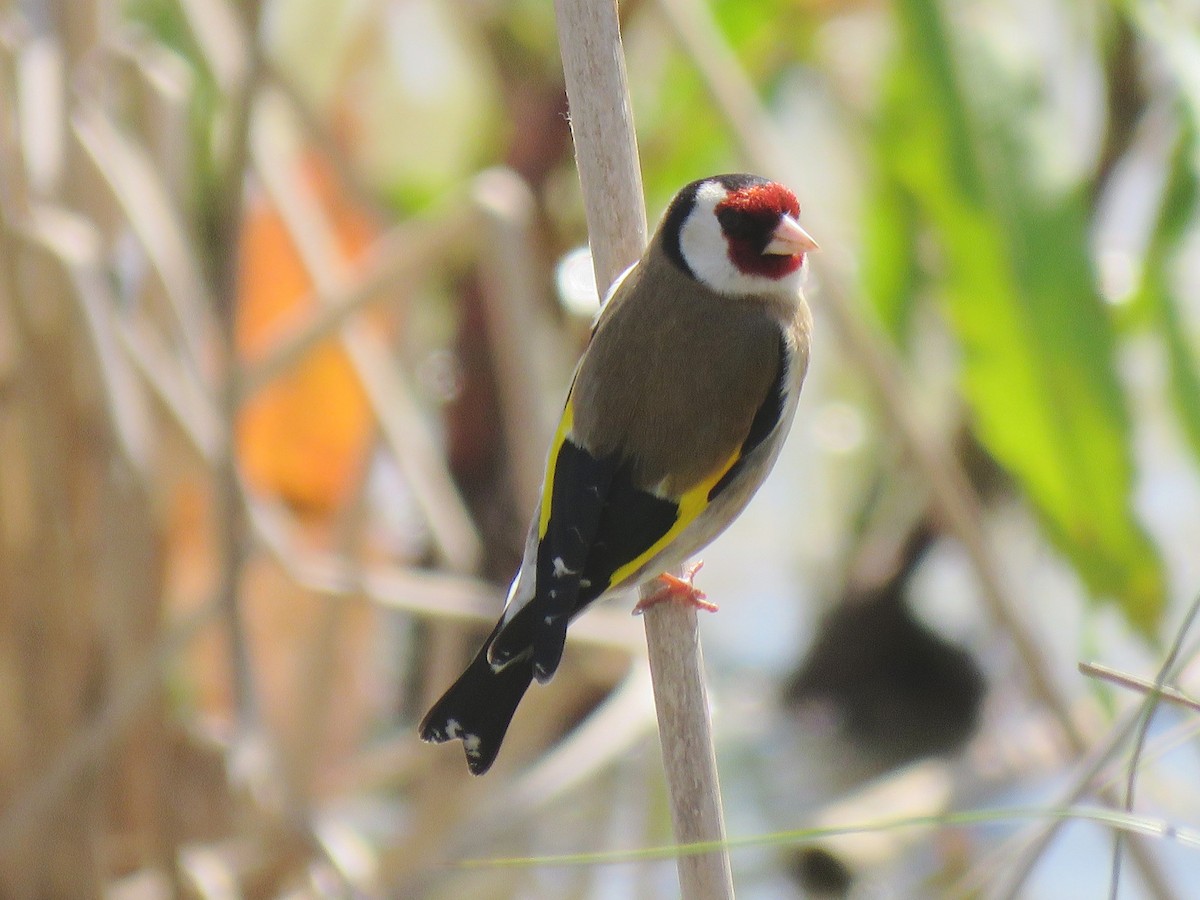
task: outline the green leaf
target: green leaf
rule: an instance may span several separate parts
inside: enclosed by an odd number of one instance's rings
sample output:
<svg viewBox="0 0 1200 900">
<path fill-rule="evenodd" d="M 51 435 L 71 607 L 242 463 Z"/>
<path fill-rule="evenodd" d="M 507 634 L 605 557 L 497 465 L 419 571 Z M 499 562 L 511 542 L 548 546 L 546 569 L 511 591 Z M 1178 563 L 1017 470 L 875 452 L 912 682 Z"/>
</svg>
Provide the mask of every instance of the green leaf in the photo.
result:
<svg viewBox="0 0 1200 900">
<path fill-rule="evenodd" d="M 1108 311 L 1096 288 L 1087 249 L 1088 212 L 1082 192 L 1054 194 L 1035 184 L 1036 164 L 1021 140 L 1021 104 L 1014 95 L 986 108 L 987 135 L 974 124 L 986 111 L 969 107 L 937 0 L 898 0 L 900 47 L 879 122 L 890 172 L 908 192 L 935 237 L 943 257 L 941 291 L 945 314 L 961 345 L 963 387 L 980 440 L 1017 481 L 1037 511 L 1046 533 L 1070 560 L 1093 595 L 1116 600 L 1129 620 L 1147 635 L 1157 626 L 1165 597 L 1161 562 L 1130 508 L 1132 473 L 1129 420 L 1114 366 L 1114 334 Z"/>
</svg>

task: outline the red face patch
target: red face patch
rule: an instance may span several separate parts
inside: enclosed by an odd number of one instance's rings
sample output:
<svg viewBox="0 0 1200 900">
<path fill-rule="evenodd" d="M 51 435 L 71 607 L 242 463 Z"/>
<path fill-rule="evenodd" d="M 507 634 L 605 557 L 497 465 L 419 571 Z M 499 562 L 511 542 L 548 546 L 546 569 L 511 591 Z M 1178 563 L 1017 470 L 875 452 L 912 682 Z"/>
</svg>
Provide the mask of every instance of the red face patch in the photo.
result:
<svg viewBox="0 0 1200 900">
<path fill-rule="evenodd" d="M 800 209 L 797 198 L 789 189 L 776 182 L 765 182 L 731 192 L 715 209 L 718 213 L 724 208 L 751 214 L 779 216 L 786 214 L 798 219 Z"/>
<path fill-rule="evenodd" d="M 788 215 L 798 219 L 799 205 L 794 193 L 776 182 L 765 182 L 733 191 L 713 209 L 728 244 L 730 261 L 744 274 L 776 279 L 782 278 L 796 271 L 803 263 L 803 254 L 789 256 L 763 253 L 782 217 Z"/>
</svg>

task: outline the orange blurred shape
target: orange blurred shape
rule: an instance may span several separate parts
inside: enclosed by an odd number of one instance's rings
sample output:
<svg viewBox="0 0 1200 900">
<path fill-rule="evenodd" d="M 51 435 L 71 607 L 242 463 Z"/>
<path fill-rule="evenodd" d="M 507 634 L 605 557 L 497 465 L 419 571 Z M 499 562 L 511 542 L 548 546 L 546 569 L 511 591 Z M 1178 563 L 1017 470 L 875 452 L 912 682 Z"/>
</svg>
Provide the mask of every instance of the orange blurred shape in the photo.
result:
<svg viewBox="0 0 1200 900">
<path fill-rule="evenodd" d="M 244 474 L 253 490 L 279 498 L 297 512 L 322 519 L 344 502 L 363 464 L 372 427 L 372 415 L 363 388 L 345 352 L 333 337 L 314 347 L 300 362 L 257 392 L 243 406 L 238 423 L 237 446 Z M 243 230 L 236 335 L 239 356 L 248 364 L 259 360 L 288 329 L 316 311 L 313 283 L 282 218 L 259 191 L 248 200 Z M 304 157 L 300 172 L 323 211 L 347 266 L 354 264 L 379 233 L 371 218 L 343 195 L 327 162 L 312 152 Z"/>
</svg>

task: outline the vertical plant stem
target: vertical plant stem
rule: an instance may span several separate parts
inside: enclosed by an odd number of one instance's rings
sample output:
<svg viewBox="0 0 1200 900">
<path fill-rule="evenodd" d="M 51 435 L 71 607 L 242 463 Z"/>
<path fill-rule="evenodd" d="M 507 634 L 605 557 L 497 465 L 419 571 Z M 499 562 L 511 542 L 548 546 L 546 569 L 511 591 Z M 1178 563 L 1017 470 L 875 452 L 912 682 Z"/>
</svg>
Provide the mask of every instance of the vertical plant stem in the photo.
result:
<svg viewBox="0 0 1200 900">
<path fill-rule="evenodd" d="M 725 840 L 724 821 L 711 728 L 696 610 L 683 604 L 668 602 L 651 605 L 644 616 L 661 745 L 675 838 L 681 844 Z M 704 853 L 683 855 L 677 858 L 682 896 L 688 898 L 732 898 L 734 894 L 728 851 L 721 849 Z"/>
<path fill-rule="evenodd" d="M 555 0 L 556 17 L 568 99 L 571 126 L 597 285 L 602 294 L 621 272 L 641 255 L 647 236 L 642 183 L 615 0 Z"/>
<path fill-rule="evenodd" d="M 246 3 L 242 22 L 249 58 L 245 77 L 232 92 L 229 136 L 221 192 L 215 204 L 216 243 L 211 276 L 217 323 L 221 385 L 218 392 L 222 434 L 217 459 L 213 465 L 221 566 L 219 590 L 230 647 L 232 673 L 239 729 L 245 734 L 257 724 L 258 700 L 254 691 L 249 649 L 240 609 L 240 582 L 245 560 L 246 531 L 235 449 L 239 370 L 235 340 L 237 282 L 244 203 L 244 185 L 253 108 L 262 69 L 262 53 L 259 36 L 260 2 Z"/>
<path fill-rule="evenodd" d="M 504 433 L 514 486 L 514 496 L 519 510 L 534 509 L 540 494 L 546 449 L 557 421 L 557 408 L 542 402 L 540 386 L 554 381 L 559 373 L 552 372 L 542 348 L 562 342 L 551 340 L 539 309 L 539 286 L 533 276 L 535 269 L 532 234 L 533 195 L 526 183 L 514 171 L 495 167 L 475 177 L 471 197 L 482 216 L 486 239 L 480 248 L 482 303 L 489 344 L 496 349 L 494 363 L 499 396 L 504 409 Z M 506 352 L 524 344 L 524 353 Z"/>
<path fill-rule="evenodd" d="M 606 286 L 639 256 L 647 238 L 640 173 L 615 2 L 592 0 L 556 0 L 556 14 L 576 155 L 586 213 L 597 286 Z M 695 610 L 664 602 L 651 607 L 644 616 L 669 798 L 676 841 L 683 844 L 725 839 Z M 728 853 L 722 850 L 681 857 L 678 861 L 681 895 L 690 899 L 733 897 Z"/>
</svg>

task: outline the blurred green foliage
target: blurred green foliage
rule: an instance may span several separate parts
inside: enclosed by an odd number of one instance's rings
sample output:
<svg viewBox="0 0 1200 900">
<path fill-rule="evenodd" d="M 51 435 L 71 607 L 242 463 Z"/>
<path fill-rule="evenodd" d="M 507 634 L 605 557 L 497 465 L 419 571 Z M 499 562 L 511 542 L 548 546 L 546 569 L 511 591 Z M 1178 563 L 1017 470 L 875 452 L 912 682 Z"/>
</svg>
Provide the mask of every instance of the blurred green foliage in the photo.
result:
<svg viewBox="0 0 1200 900">
<path fill-rule="evenodd" d="M 901 0 L 896 6 L 899 46 L 887 77 L 874 134 L 875 159 L 882 169 L 866 217 L 866 286 L 888 331 L 900 341 L 918 288 L 928 283 L 962 349 L 962 386 L 979 439 L 1021 486 L 1054 543 L 1071 561 L 1094 597 L 1113 598 L 1140 631 L 1152 635 L 1163 610 L 1165 591 L 1162 563 L 1131 508 L 1133 477 L 1131 423 L 1116 366 L 1116 337 L 1111 310 L 1101 297 L 1088 245 L 1095 211 L 1090 183 L 1048 188 L 1038 177 L 1039 161 L 1023 130 L 1026 105 L 1017 87 L 1003 98 L 1003 84 L 992 85 L 1003 101 L 986 103 L 963 87 L 960 57 L 939 4 L 932 0 Z M 921 271 L 915 244 L 922 232 L 929 232 L 941 254 L 935 271 Z"/>
</svg>

